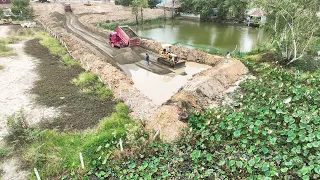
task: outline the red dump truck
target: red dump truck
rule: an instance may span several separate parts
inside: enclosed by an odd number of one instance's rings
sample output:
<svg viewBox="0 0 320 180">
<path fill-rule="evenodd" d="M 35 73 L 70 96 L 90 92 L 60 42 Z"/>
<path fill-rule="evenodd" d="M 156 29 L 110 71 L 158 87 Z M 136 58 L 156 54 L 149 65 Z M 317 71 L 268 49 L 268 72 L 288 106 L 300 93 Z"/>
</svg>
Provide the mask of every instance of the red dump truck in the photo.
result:
<svg viewBox="0 0 320 180">
<path fill-rule="evenodd" d="M 126 26 L 118 26 L 116 29 L 116 31 L 109 34 L 109 44 L 113 47 L 121 47 L 136 46 L 140 46 L 140 39 L 138 36 L 130 27 Z"/>
</svg>

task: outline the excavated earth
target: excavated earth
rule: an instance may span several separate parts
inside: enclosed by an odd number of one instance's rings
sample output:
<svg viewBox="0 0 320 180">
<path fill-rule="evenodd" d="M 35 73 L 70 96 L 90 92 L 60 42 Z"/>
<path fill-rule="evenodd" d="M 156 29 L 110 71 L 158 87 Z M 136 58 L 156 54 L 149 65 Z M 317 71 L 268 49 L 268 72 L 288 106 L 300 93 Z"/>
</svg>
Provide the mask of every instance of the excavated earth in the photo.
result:
<svg viewBox="0 0 320 180">
<path fill-rule="evenodd" d="M 122 100 L 131 107 L 132 111 L 131 116 L 137 119 L 141 119 L 145 121 L 147 130 L 160 130 L 160 134 L 162 138 L 169 141 L 178 136 L 179 132 L 179 128 L 187 126 L 181 120 L 181 112 L 190 107 L 196 109 L 201 109 L 219 105 L 228 90 L 238 82 L 243 79 L 249 70 L 239 61 L 233 58 L 229 63 L 225 63 L 225 58 L 204 53 L 196 50 L 178 46 L 173 48 L 179 58 L 212 66 L 212 67 L 195 75 L 169 100 L 163 105 L 157 105 L 145 95 L 140 92 L 134 85 L 133 81 L 119 68 L 119 64 L 129 64 L 134 63 L 138 66 L 147 70 L 161 74 L 165 74 L 172 70 L 160 65 L 147 67 L 142 63 L 140 63 L 143 53 L 149 52 L 150 54 L 152 65 L 157 52 L 161 49 L 160 42 L 156 42 L 151 40 L 142 40 L 141 48 L 134 49 L 128 48 L 117 50 L 108 47 L 107 42 L 107 38 L 108 31 L 95 28 L 95 24 L 113 21 L 131 21 L 132 17 L 130 9 L 118 6 L 108 3 L 103 4 L 97 3 L 90 7 L 85 6 L 78 3 L 71 3 L 73 10 L 73 14 L 65 14 L 62 5 L 53 3 L 49 4 L 41 4 L 32 3 L 35 18 L 39 24 L 43 25 L 44 27 L 67 45 L 70 55 L 79 61 L 82 65 L 86 69 L 99 74 L 102 80 L 113 89 L 115 97 Z M 159 17 L 163 11 L 148 9 L 144 12 L 145 18 Z"/>
</svg>

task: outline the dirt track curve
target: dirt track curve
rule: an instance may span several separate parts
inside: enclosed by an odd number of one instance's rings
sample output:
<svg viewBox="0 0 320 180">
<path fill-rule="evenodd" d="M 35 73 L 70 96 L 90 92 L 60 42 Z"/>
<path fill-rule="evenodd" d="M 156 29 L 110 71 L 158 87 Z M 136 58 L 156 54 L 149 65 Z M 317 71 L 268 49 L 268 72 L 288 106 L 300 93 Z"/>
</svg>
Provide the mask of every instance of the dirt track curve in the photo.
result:
<svg viewBox="0 0 320 180">
<path fill-rule="evenodd" d="M 130 64 L 135 64 L 140 67 L 157 74 L 167 74 L 172 72 L 171 69 L 157 62 L 157 54 L 151 51 L 145 49 L 141 47 L 128 47 L 119 49 L 109 46 L 107 37 L 103 37 L 99 35 L 84 28 L 82 24 L 78 21 L 76 16 L 71 13 L 66 13 L 66 28 L 73 33 L 78 37 L 90 44 L 94 47 L 101 53 L 108 58 L 108 62 L 117 67 L 121 69 L 119 65 Z M 147 52 L 150 57 L 151 64 L 148 66 L 145 65 L 144 59 Z"/>
</svg>

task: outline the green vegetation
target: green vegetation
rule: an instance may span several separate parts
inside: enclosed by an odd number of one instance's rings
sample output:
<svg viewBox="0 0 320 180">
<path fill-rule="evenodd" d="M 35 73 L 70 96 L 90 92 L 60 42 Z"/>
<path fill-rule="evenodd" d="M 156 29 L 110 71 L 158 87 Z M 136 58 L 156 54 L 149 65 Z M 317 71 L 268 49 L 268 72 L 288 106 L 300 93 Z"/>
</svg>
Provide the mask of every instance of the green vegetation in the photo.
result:
<svg viewBox="0 0 320 180">
<path fill-rule="evenodd" d="M 221 19 L 233 18 L 241 20 L 245 18 L 245 12 L 247 9 L 249 5 L 249 1 L 247 0 L 180 0 L 182 7 L 181 7 L 184 12 L 198 13 L 201 15 L 201 19 L 205 21 L 210 20 L 212 19 L 213 13 L 212 9 L 217 7 L 217 16 L 220 20 Z"/>
<path fill-rule="evenodd" d="M 11 7 L 12 13 L 16 16 L 12 17 L 16 20 L 28 20 L 32 19 L 32 9 L 29 5 L 29 0 L 13 0 L 12 3 L 13 5 Z"/>
<path fill-rule="evenodd" d="M 114 31 L 116 28 L 116 27 L 125 25 L 132 26 L 136 26 L 136 23 L 134 22 L 122 21 L 124 22 L 116 22 L 100 24 L 97 25 L 98 28 L 101 28 Z M 165 18 L 163 17 L 160 17 L 156 18 L 148 19 L 144 20 L 143 25 L 147 25 L 157 24 L 161 23 L 165 21 Z M 143 24 L 140 24 L 138 25 L 142 25 Z"/>
<path fill-rule="evenodd" d="M 69 66 L 80 65 L 75 60 L 71 58 L 66 49 L 66 48 L 61 45 L 59 41 L 49 35 L 50 34 L 44 33 L 37 33 L 37 36 L 42 39 L 40 42 L 41 44 L 49 49 L 50 53 L 61 58 L 66 65 Z"/>
<path fill-rule="evenodd" d="M 112 96 L 112 92 L 110 89 L 106 88 L 104 84 L 99 79 L 98 75 L 92 73 L 86 72 L 82 72 L 78 77 L 78 78 L 73 79 L 73 83 L 77 86 L 81 87 L 82 88 L 82 92 L 89 94 L 93 94 L 98 96 L 102 99 L 111 98 Z"/>
<path fill-rule="evenodd" d="M 15 146 L 19 144 L 23 160 L 30 168 L 30 173 L 35 166 L 38 169 L 41 176 L 46 178 L 53 177 L 59 177 L 67 170 L 72 175 L 78 174 L 79 177 L 83 176 L 82 172 L 86 170 L 80 170 L 81 164 L 80 165 L 79 153 L 82 152 L 86 168 L 90 167 L 89 163 L 101 156 L 100 148 L 101 149 L 109 151 L 118 147 L 119 139 L 124 137 L 126 134 L 126 128 L 136 126 L 136 123 L 130 119 L 128 115 L 129 111 L 128 107 L 121 103 L 119 103 L 116 108 L 116 112 L 111 115 L 111 117 L 105 118 L 95 130 L 88 130 L 87 132 L 59 133 L 54 130 L 43 130 L 27 127 L 25 124 L 25 117 L 20 113 L 15 115 L 14 118 L 10 118 L 8 122 L 9 131 L 9 135 L 6 142 L 10 142 Z M 31 179 L 35 179 L 34 173 L 31 173 Z"/>
<path fill-rule="evenodd" d="M 264 6 L 267 12 L 269 12 L 268 16 L 268 20 L 265 29 L 270 35 L 273 39 L 272 40 L 277 51 L 276 51 L 279 57 L 278 60 L 283 64 L 290 64 L 294 62 L 303 58 L 312 48 L 312 44 L 316 39 L 315 35 L 318 30 L 320 25 L 320 21 L 316 14 L 319 10 L 318 5 L 318 0 L 312 0 L 308 1 L 300 0 L 285 0 L 281 1 L 273 0 L 268 0 L 268 3 Z"/>
<path fill-rule="evenodd" d="M 14 55 L 13 48 L 9 47 L 8 46 L 8 42 L 6 40 L 0 39 L 0 57 L 6 57 Z"/>
<path fill-rule="evenodd" d="M 4 66 L 0 65 L 0 71 L 4 69 Z"/>
<path fill-rule="evenodd" d="M 1 161 L 2 160 L 10 154 L 10 149 L 8 148 L 0 147 L 0 160 L 1 158 L 0 163 Z"/>
<path fill-rule="evenodd" d="M 230 179 L 237 177 L 241 179 L 272 179 L 318 179 L 320 175 L 320 162 L 319 158 L 320 134 L 318 127 L 320 120 L 320 95 L 318 90 L 320 87 L 319 74 L 309 74 L 288 70 L 266 63 L 260 63 L 249 59 L 244 61 L 249 68 L 257 75 L 257 79 L 249 80 L 241 84 L 241 89 L 234 94 L 237 100 L 233 107 L 222 107 L 208 110 L 204 112 L 194 112 L 189 121 L 189 127 L 185 131 L 180 139 L 171 144 L 155 142 L 135 151 L 132 155 L 128 155 L 119 159 L 111 153 L 104 156 L 109 160 L 104 162 L 104 157 L 93 162 L 91 172 L 96 172 L 95 175 L 100 178 L 133 179 L 145 178 L 166 179 L 174 178 L 191 179 L 215 178 Z"/>
</svg>

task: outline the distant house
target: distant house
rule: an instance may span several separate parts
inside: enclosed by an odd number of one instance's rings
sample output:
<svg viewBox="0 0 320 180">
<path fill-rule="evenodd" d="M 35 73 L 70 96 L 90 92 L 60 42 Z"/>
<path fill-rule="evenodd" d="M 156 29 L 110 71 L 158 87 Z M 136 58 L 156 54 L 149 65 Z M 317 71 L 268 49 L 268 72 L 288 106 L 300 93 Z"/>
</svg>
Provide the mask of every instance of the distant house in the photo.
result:
<svg viewBox="0 0 320 180">
<path fill-rule="evenodd" d="M 179 0 L 166 0 L 162 2 L 157 5 L 157 7 L 164 8 L 168 10 L 176 10 L 180 8 L 181 8 L 181 2 L 180 4 Z"/>
<path fill-rule="evenodd" d="M 9 0 L 0 0 L 0 4 L 10 4 L 12 2 Z"/>
<path fill-rule="evenodd" d="M 258 8 L 254 8 L 247 11 L 247 20 L 248 26 L 259 26 L 265 24 L 266 20 L 266 15 L 265 11 L 261 10 L 263 9 Z"/>
</svg>

